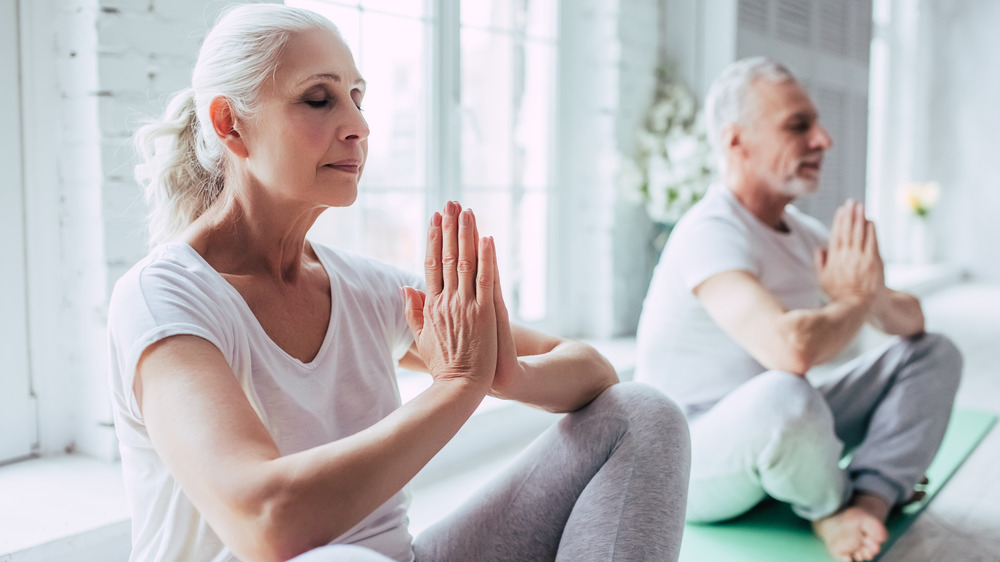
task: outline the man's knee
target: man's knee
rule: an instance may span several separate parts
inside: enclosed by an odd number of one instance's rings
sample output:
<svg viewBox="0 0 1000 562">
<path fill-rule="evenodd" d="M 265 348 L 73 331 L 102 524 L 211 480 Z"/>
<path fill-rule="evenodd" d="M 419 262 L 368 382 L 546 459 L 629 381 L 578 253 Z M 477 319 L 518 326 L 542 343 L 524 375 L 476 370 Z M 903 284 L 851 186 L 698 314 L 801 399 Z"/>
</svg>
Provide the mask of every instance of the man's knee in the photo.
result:
<svg viewBox="0 0 1000 562">
<path fill-rule="evenodd" d="M 814 436 L 817 430 L 825 430 L 833 427 L 833 418 L 828 406 L 821 393 L 802 377 L 781 371 L 769 371 L 759 375 L 747 384 L 743 398 L 747 400 L 758 413 L 755 420 L 747 420 L 748 423 L 764 422 L 768 427 L 769 431 L 788 436 L 797 433 L 806 433 Z"/>
<path fill-rule="evenodd" d="M 963 368 L 963 358 L 961 352 L 951 339 L 941 334 L 933 333 L 925 333 L 912 341 L 920 350 L 921 360 L 927 363 L 927 370 L 933 373 L 933 378 L 952 390 L 957 390 L 960 381 Z"/>
</svg>

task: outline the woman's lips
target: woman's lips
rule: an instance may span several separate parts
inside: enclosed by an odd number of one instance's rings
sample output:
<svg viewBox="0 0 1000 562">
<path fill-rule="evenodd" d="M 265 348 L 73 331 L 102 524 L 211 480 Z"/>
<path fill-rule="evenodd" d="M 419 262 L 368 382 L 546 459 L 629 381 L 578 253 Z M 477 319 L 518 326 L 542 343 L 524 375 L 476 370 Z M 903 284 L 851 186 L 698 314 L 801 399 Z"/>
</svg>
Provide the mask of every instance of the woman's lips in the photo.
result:
<svg viewBox="0 0 1000 562">
<path fill-rule="evenodd" d="M 360 168 L 360 164 L 348 164 L 331 164 L 326 166 L 333 169 L 353 174 L 357 174 Z"/>
</svg>

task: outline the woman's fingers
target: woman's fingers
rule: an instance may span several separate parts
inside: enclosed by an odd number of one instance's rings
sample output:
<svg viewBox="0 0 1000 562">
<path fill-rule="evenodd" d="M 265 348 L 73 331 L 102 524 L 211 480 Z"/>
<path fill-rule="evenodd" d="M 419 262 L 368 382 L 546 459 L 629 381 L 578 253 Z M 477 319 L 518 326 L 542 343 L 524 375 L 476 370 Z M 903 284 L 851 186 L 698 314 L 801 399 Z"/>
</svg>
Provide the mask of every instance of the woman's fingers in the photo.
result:
<svg viewBox="0 0 1000 562">
<path fill-rule="evenodd" d="M 459 214 L 458 241 L 458 261 L 456 265 L 458 281 L 457 289 L 462 296 L 467 299 L 473 299 L 477 292 L 476 284 L 477 270 L 477 258 L 479 241 L 473 212 L 469 209 L 465 209 Z"/>
<path fill-rule="evenodd" d="M 458 286 L 458 274 L 457 270 L 459 257 L 458 228 L 459 216 L 462 210 L 460 205 L 449 200 L 445 205 L 442 223 L 442 252 L 443 286 L 444 291 L 456 291 Z"/>
<path fill-rule="evenodd" d="M 404 316 L 413 336 L 415 341 L 419 341 L 423 330 L 424 320 L 424 316 L 423 311 L 426 295 L 418 290 L 410 287 L 403 287 L 404 305 Z"/>
<path fill-rule="evenodd" d="M 478 263 L 476 281 L 475 298 L 480 307 L 486 308 L 490 308 L 494 307 L 494 288 L 496 281 L 496 274 L 494 266 L 495 260 L 495 246 L 492 237 L 487 237 L 479 239 Z"/>
<path fill-rule="evenodd" d="M 427 247 L 425 261 L 425 269 L 426 289 L 428 294 L 436 296 L 441 293 L 443 288 L 442 269 L 442 217 L 439 213 L 435 212 L 431 219 L 428 229 Z"/>
</svg>

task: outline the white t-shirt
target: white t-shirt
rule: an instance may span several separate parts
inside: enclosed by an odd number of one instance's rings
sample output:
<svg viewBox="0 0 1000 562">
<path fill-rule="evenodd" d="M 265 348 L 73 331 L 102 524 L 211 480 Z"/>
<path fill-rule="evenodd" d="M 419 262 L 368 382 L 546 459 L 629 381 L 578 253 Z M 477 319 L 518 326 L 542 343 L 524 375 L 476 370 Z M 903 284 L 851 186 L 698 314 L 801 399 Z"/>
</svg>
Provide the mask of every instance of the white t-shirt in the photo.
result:
<svg viewBox="0 0 1000 562">
<path fill-rule="evenodd" d="M 790 232 L 780 232 L 764 224 L 745 208 L 727 188 L 717 184 L 711 188 L 703 199 L 684 215 L 671 233 L 655 271 L 643 306 L 637 333 L 636 379 L 655 386 L 675 400 L 689 416 L 703 411 L 765 368 L 718 326 L 691 291 L 714 274 L 732 270 L 748 270 L 787 310 L 822 307 L 825 298 L 817 280 L 814 263 L 814 248 L 826 246 L 828 234 L 821 222 L 788 205 L 782 219 Z"/>
<path fill-rule="evenodd" d="M 268 337 L 239 293 L 188 244 L 172 243 L 158 247 L 120 279 L 114 289 L 109 312 L 110 384 L 116 431 L 119 438 L 126 493 L 132 512 L 133 547 L 131 561 L 236 561 L 188 499 L 153 448 L 132 389 L 137 361 L 148 345 L 172 335 L 193 334 L 213 343 L 223 354 L 249 400 L 284 456 L 355 434 L 379 421 L 401 405 L 394 368 L 413 340 L 403 314 L 402 286 L 423 287 L 423 280 L 370 259 L 312 244 L 329 277 L 332 302 L 329 328 L 317 356 L 307 364 L 287 354 Z M 404 489 L 334 542 L 365 546 L 401 562 L 412 560 L 411 538 L 407 529 L 408 494 Z"/>
</svg>

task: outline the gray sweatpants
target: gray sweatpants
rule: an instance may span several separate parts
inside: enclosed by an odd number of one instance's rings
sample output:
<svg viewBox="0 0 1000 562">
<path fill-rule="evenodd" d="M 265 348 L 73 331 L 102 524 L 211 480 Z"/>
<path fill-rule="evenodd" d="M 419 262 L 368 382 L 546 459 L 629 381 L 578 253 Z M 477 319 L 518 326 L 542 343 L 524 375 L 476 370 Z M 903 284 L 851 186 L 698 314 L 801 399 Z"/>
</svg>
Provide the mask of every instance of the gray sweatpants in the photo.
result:
<svg viewBox="0 0 1000 562">
<path fill-rule="evenodd" d="M 877 494 L 893 505 L 907 500 L 936 454 L 949 420 L 962 369 L 961 354 L 950 340 L 934 333 L 914 338 L 897 338 L 841 367 L 828 383 L 815 387 L 801 377 L 778 371 L 766 371 L 737 388 L 707 411 L 691 419 L 692 465 L 687 518 L 693 521 L 719 521 L 739 516 L 768 496 L 791 504 L 797 514 L 812 521 L 836 512 L 857 490 Z M 845 450 L 854 452 L 845 470 L 838 465 Z"/>
<path fill-rule="evenodd" d="M 533 442 L 502 475 L 493 480 L 457 510 L 416 537 L 413 548 L 417 562 L 566 560 L 571 561 L 670 561 L 678 558 L 683 528 L 690 460 L 690 444 L 686 420 L 677 406 L 653 388 L 637 383 L 620 383 L 609 388 L 585 408 L 567 415 Z M 334 546 L 316 550 L 297 558 L 296 562 L 385 561 L 389 559 L 370 551 Z"/>
</svg>

